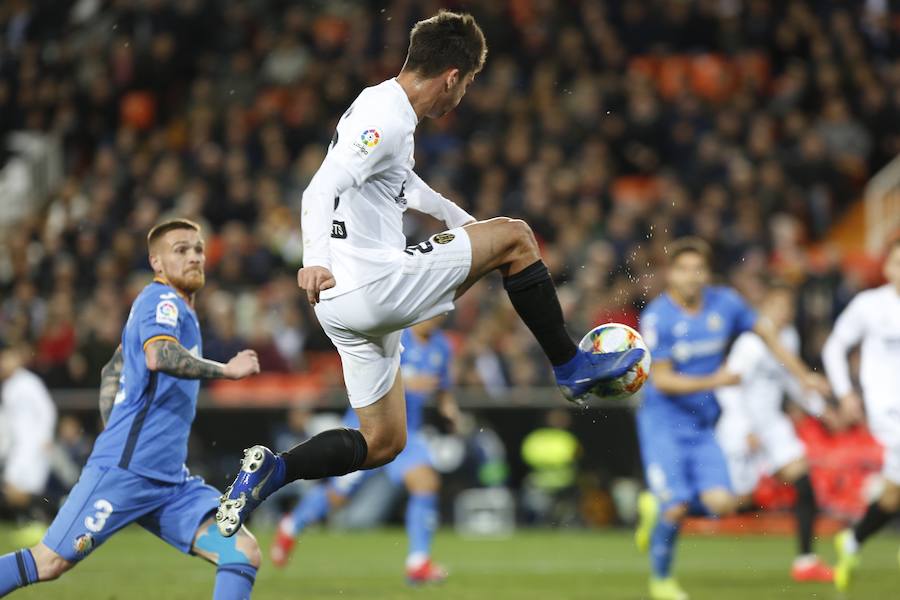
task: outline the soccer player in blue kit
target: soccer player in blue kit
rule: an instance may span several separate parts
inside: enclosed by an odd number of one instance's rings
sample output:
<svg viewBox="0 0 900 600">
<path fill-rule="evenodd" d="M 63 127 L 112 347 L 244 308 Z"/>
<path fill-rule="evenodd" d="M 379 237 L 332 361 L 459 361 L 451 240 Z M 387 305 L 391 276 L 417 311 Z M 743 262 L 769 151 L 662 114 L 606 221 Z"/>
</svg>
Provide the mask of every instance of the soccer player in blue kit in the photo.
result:
<svg viewBox="0 0 900 600">
<path fill-rule="evenodd" d="M 306 494 L 296 508 L 280 522 L 271 553 L 273 564 L 284 567 L 297 537 L 305 527 L 325 518 L 331 509 L 341 506 L 372 475 L 383 468 L 394 484 L 404 484 L 409 494 L 405 518 L 409 547 L 406 563 L 406 577 L 411 584 L 438 583 L 446 579 L 446 571 L 431 560 L 431 548 L 434 531 L 439 521 L 437 506 L 440 476 L 434 469 L 426 441 L 420 432 L 424 419 L 424 408 L 433 398 L 441 415 L 455 427 L 459 416 L 458 407 L 450 391 L 452 350 L 448 339 L 439 328 L 443 315 L 415 325 L 403 331 L 401 338 L 402 347 L 401 362 L 406 397 L 408 440 L 406 446 L 393 462 L 377 470 L 358 471 L 320 483 Z M 343 422 L 346 427 L 359 427 L 359 421 L 353 409 L 347 411 Z"/>
<path fill-rule="evenodd" d="M 758 334 L 777 358 L 806 387 L 827 395 L 829 390 L 825 378 L 809 370 L 800 359 L 781 345 L 776 328 L 767 319 L 757 319 L 755 313 L 735 291 L 730 288 L 710 285 L 711 249 L 702 239 L 682 237 L 668 246 L 667 290 L 647 306 L 639 319 L 642 335 L 653 356 L 651 376 L 646 385 L 643 402 L 637 414 L 637 427 L 646 479 L 651 493 L 642 494 L 639 507 L 641 521 L 635 536 L 640 550 L 650 550 L 651 565 L 650 596 L 653 600 L 685 600 L 687 596 L 670 572 L 680 522 L 689 514 L 718 516 L 730 513 L 736 508 L 725 458 L 716 440 L 715 426 L 720 410 L 713 391 L 717 388 L 736 383 L 740 378 L 722 368 L 729 343 L 740 333 L 751 330 Z"/>
<path fill-rule="evenodd" d="M 56 579 L 77 564 L 119 530 L 134 522 L 184 553 L 197 555 L 217 565 L 213 600 L 248 600 L 261 561 L 258 543 L 244 528 L 233 538 L 222 537 L 213 519 L 220 492 L 189 473 L 185 465 L 187 445 L 201 379 L 240 379 L 260 372 L 256 353 L 246 349 L 224 364 L 202 359 L 202 343 L 198 320 L 193 307 L 193 296 L 204 284 L 204 244 L 198 224 L 177 218 L 157 225 L 148 234 L 149 261 L 155 276 L 134 301 L 117 350 L 102 372 L 100 411 L 106 428 L 99 434 L 85 468 L 40 544 L 0 557 L 0 597 L 29 584 Z"/>
</svg>

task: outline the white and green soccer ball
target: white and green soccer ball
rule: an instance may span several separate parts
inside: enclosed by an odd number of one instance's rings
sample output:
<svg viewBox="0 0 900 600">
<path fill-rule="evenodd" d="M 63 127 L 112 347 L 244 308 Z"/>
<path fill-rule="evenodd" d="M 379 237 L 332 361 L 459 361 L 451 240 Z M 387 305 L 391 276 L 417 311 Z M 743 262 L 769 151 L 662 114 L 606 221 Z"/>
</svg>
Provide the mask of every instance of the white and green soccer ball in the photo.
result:
<svg viewBox="0 0 900 600">
<path fill-rule="evenodd" d="M 640 348 L 645 351 L 642 359 L 621 377 L 600 383 L 592 390 L 593 394 L 605 399 L 619 400 L 627 398 L 637 392 L 642 386 L 649 376 L 651 364 L 651 354 L 639 332 L 629 326 L 618 323 L 606 323 L 595 327 L 584 336 L 579 344 L 580 349 L 587 352 L 600 353 L 621 352 L 636 348 Z"/>
</svg>

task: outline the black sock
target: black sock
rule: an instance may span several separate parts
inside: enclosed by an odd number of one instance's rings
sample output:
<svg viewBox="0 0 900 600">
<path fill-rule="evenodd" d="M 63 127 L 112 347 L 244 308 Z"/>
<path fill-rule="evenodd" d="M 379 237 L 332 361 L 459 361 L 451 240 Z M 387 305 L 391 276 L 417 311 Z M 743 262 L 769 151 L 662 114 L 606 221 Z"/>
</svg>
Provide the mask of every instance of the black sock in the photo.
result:
<svg viewBox="0 0 900 600">
<path fill-rule="evenodd" d="M 522 320 L 531 331 L 549 359 L 552 365 L 556 366 L 566 363 L 576 355 L 577 347 L 566 331 L 561 308 L 555 288 L 546 265 L 539 260 L 517 273 L 503 279 L 504 286 L 515 309 Z"/>
<path fill-rule="evenodd" d="M 876 501 L 869 505 L 864 517 L 854 526 L 854 535 L 858 543 L 861 544 L 869 537 L 884 527 L 892 518 L 894 514 L 885 512 Z"/>
<path fill-rule="evenodd" d="M 360 469 L 366 458 L 368 450 L 366 440 L 359 430 L 342 428 L 323 432 L 281 454 L 285 464 L 285 482 L 301 479 L 318 479 L 346 474 Z"/>
<path fill-rule="evenodd" d="M 797 492 L 797 501 L 795 507 L 795 516 L 797 521 L 799 550 L 800 554 L 805 555 L 812 553 L 812 543 L 814 522 L 817 511 L 815 496 L 808 473 L 805 474 L 794 482 L 794 486 Z"/>
</svg>

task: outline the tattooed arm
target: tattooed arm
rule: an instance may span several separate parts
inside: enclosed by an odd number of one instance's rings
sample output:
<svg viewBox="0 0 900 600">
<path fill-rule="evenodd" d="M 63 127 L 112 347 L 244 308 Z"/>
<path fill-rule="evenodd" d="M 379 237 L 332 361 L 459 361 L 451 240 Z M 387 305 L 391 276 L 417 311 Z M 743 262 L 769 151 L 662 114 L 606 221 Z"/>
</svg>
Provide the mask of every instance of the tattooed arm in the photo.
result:
<svg viewBox="0 0 900 600">
<path fill-rule="evenodd" d="M 159 371 L 175 377 L 186 379 L 240 379 L 259 372 L 259 365 L 256 353 L 252 350 L 241 351 L 226 363 L 222 363 L 194 356 L 180 344 L 170 339 L 163 339 L 154 342 L 147 346 L 145 353 L 147 367 L 152 371 Z"/>
<path fill-rule="evenodd" d="M 101 378 L 99 398 L 99 408 L 102 421 L 105 427 L 112 409 L 119 387 L 119 382 L 124 362 L 121 345 L 119 346 L 111 358 L 104 366 L 101 370 Z"/>
</svg>

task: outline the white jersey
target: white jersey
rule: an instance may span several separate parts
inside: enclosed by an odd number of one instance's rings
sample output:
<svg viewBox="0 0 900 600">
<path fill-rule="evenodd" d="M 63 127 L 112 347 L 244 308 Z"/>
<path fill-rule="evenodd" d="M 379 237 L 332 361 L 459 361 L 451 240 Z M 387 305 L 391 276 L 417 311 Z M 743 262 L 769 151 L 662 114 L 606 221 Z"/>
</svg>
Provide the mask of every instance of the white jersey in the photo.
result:
<svg viewBox="0 0 900 600">
<path fill-rule="evenodd" d="M 24 369 L 20 368 L 4 381 L 0 390 L 0 404 L 2 408 L 4 429 L 0 434 L 0 445 L 5 446 L 6 460 L 3 481 L 22 491 L 35 494 L 41 492 L 48 476 L 52 442 L 56 424 L 56 408 L 47 389 L 38 376 Z"/>
<path fill-rule="evenodd" d="M 890 284 L 859 293 L 839 316 L 823 350 L 823 360 L 826 371 L 835 394 L 840 397 L 852 391 L 852 386 L 847 355 L 852 348 L 861 343 L 860 379 L 867 407 L 874 408 L 873 404 L 900 406 L 900 295 Z"/>
<path fill-rule="evenodd" d="M 741 415 L 751 423 L 751 429 L 763 428 L 773 415 L 781 412 L 782 400 L 786 394 L 809 413 L 819 416 L 824 411 L 825 403 L 823 398 L 815 393 L 805 393 L 797 381 L 778 360 L 755 332 L 745 332 L 736 339 L 726 361 L 726 369 L 741 376 L 740 383 L 717 390 L 717 396 L 724 413 Z M 779 332 L 779 338 L 783 346 L 795 354 L 799 353 L 800 341 L 797 331 L 792 327 L 786 327 Z"/>
<path fill-rule="evenodd" d="M 408 207 L 433 215 L 452 229 L 474 220 L 469 214 L 430 188 L 414 172 L 414 132 L 419 120 L 405 92 L 395 78 L 362 91 L 341 118 L 325 159 L 303 195 L 301 224 L 304 248 L 303 263 L 305 267 L 321 266 L 329 269 L 335 278 L 336 286 L 319 294 L 322 299 L 328 299 L 357 289 L 392 273 L 402 261 L 406 242 L 402 225 L 403 214 Z"/>
</svg>

